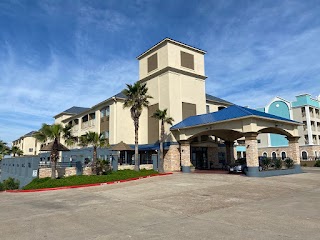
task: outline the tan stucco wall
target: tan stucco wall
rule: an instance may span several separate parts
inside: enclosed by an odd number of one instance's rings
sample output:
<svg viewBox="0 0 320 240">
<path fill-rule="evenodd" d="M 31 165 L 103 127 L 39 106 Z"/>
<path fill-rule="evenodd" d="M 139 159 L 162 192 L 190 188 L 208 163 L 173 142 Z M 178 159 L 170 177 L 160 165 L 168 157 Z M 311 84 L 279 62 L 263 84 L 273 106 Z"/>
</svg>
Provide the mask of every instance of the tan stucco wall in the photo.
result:
<svg viewBox="0 0 320 240">
<path fill-rule="evenodd" d="M 293 119 L 296 121 L 301 122 L 302 124 L 303 120 L 300 106 L 299 108 L 292 108 Z M 299 126 L 298 129 L 299 134 L 300 138 L 299 141 L 299 145 L 301 146 L 305 144 L 304 135 L 307 135 L 307 132 L 304 131 L 304 127 L 303 126 Z"/>
<path fill-rule="evenodd" d="M 120 142 L 121 141 L 123 141 L 128 144 L 134 144 L 134 128 L 133 121 L 131 118 L 130 109 L 128 108 L 123 109 L 123 102 L 121 102 L 117 101 L 112 104 L 110 108 L 110 144 L 116 144 Z M 139 136 L 139 142 L 142 140 L 143 136 Z M 142 120 L 139 125 L 143 126 L 144 122 Z M 148 109 L 143 109 L 144 112 Z M 138 132 L 141 132 L 141 128 L 140 126 L 140 131 Z"/>
<path fill-rule="evenodd" d="M 218 108 L 221 107 L 226 107 L 230 106 L 230 105 L 222 103 L 215 102 L 211 101 L 206 101 L 206 105 L 210 106 L 209 107 L 209 112 L 212 113 L 210 112 L 214 112 L 218 111 Z"/>
<path fill-rule="evenodd" d="M 260 143 L 258 143 L 258 147 L 268 147 L 269 145 L 269 134 L 267 133 L 262 133 L 264 134 L 259 134 L 257 138 L 258 139 L 260 140 Z"/>
<path fill-rule="evenodd" d="M 57 124 L 61 124 L 63 120 L 70 118 L 72 115 L 68 114 L 63 114 L 65 115 L 60 115 L 59 117 L 55 118 L 55 119 L 54 123 Z"/>
<path fill-rule="evenodd" d="M 139 79 L 142 79 L 168 66 L 168 47 L 166 44 L 158 48 L 144 56 L 143 58 L 139 60 Z M 158 61 L 158 68 L 148 73 L 148 63 L 147 65 L 148 59 L 149 57 L 155 54 L 156 53 L 157 53 Z"/>
<path fill-rule="evenodd" d="M 204 54 L 199 53 L 194 51 L 190 49 L 185 48 L 181 46 L 178 46 L 170 42 L 168 42 L 168 66 L 172 67 L 189 72 L 194 73 L 201 75 L 205 75 L 204 62 Z M 180 52 L 182 51 L 191 54 L 194 56 L 194 70 L 187 68 L 181 66 L 181 61 Z"/>
</svg>

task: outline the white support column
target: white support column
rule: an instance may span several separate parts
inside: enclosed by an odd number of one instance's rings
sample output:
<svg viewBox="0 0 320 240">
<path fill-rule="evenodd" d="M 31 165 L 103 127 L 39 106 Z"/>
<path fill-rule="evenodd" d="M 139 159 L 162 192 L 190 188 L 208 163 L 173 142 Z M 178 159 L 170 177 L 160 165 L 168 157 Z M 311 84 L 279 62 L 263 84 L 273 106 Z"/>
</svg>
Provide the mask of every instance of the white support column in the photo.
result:
<svg viewBox="0 0 320 240">
<path fill-rule="evenodd" d="M 308 141 L 309 145 L 313 145 L 314 144 L 313 141 L 312 130 L 311 126 L 311 122 L 310 111 L 309 106 L 305 106 L 306 119 L 307 127 L 308 137 Z"/>
</svg>

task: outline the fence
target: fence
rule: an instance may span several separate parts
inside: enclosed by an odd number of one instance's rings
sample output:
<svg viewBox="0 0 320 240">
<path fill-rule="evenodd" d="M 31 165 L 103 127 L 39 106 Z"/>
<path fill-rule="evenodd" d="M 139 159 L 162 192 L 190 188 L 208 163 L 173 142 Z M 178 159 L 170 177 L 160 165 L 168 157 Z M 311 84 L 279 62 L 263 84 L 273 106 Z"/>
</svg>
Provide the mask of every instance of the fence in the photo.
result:
<svg viewBox="0 0 320 240">
<path fill-rule="evenodd" d="M 34 178 L 51 176 L 51 168 L 50 153 L 46 152 L 35 156 L 29 156 L 10 158 L 3 159 L 1 163 L 1 170 L 0 181 L 4 180 L 10 177 L 14 178 L 20 181 L 20 187 L 27 185 Z M 78 175 L 90 175 L 91 170 L 90 165 L 93 154 L 93 148 L 83 148 L 81 149 L 72 149 L 71 151 L 61 152 L 60 157 L 57 163 L 57 172 L 59 177 L 63 176 Z M 114 170 L 121 169 L 134 169 L 134 161 L 126 161 L 129 163 L 125 165 L 122 161 L 118 161 L 118 156 L 113 152 L 105 148 L 97 149 L 97 157 L 103 160 L 107 160 L 114 159 L 110 163 Z M 141 164 L 141 168 L 152 169 L 153 167 L 153 163 L 157 163 L 157 155 L 149 153 L 140 155 Z"/>
<path fill-rule="evenodd" d="M 38 176 L 38 167 L 40 159 L 39 156 L 33 156 L 31 157 L 22 157 L 10 158 L 6 158 L 1 161 L 1 176 L 0 180 L 2 181 L 10 177 L 17 179 L 20 181 L 20 187 L 22 187 L 29 183 L 34 178 Z"/>
</svg>

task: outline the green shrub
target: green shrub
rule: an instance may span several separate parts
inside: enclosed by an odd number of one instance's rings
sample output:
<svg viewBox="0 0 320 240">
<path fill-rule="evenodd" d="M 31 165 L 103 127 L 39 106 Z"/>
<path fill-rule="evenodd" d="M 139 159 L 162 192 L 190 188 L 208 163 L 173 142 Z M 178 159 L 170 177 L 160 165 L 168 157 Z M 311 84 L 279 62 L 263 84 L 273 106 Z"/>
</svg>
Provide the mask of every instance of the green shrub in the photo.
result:
<svg viewBox="0 0 320 240">
<path fill-rule="evenodd" d="M 263 158 L 262 159 L 262 167 L 264 170 L 268 170 L 268 169 L 270 166 L 271 162 L 271 158 L 265 157 Z"/>
<path fill-rule="evenodd" d="M 291 168 L 293 168 L 294 164 L 294 161 L 290 158 L 286 158 L 285 160 L 285 164 L 288 169 Z"/>
<path fill-rule="evenodd" d="M 0 191 L 4 191 L 5 190 L 3 185 L 4 184 L 0 182 Z"/>
<path fill-rule="evenodd" d="M 97 174 L 100 175 L 105 175 L 111 173 L 112 171 L 110 164 L 111 163 L 107 160 L 98 159 L 97 162 Z"/>
<path fill-rule="evenodd" d="M 112 172 L 106 175 L 95 175 L 87 176 L 83 175 L 77 176 L 64 177 L 60 179 L 42 178 L 40 179 L 36 178 L 22 189 L 32 189 L 51 188 L 67 186 L 82 185 L 86 184 L 101 183 L 116 181 L 139 177 L 146 176 L 153 174 L 157 174 L 157 172 L 153 170 L 149 170 L 141 169 L 140 171 L 126 170 L 120 170 L 116 172 Z"/>
<path fill-rule="evenodd" d="M 276 169 L 281 169 L 282 167 L 282 160 L 279 158 L 277 158 L 273 160 L 275 170 Z"/>
<path fill-rule="evenodd" d="M 320 160 L 317 160 L 315 163 L 314 167 L 320 167 Z"/>
<path fill-rule="evenodd" d="M 12 190 L 19 189 L 20 182 L 19 180 L 15 180 L 14 178 L 9 177 L 9 178 L 3 181 L 3 186 L 5 190 Z"/>
</svg>

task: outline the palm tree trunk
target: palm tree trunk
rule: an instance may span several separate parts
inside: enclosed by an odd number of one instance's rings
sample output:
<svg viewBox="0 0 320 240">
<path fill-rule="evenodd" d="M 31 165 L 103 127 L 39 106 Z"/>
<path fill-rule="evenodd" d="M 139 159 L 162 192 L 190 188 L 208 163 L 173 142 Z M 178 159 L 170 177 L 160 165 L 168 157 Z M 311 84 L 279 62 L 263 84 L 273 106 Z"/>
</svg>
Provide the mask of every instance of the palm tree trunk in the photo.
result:
<svg viewBox="0 0 320 240">
<path fill-rule="evenodd" d="M 56 179 L 56 172 L 57 156 L 58 152 L 56 150 L 52 150 L 51 153 L 50 157 L 51 159 L 51 179 Z"/>
<path fill-rule="evenodd" d="M 134 122 L 135 128 L 135 165 L 134 169 L 135 171 L 139 171 L 140 170 L 139 165 L 140 167 L 140 162 L 138 154 L 138 135 L 139 121 L 137 118 Z"/>
<path fill-rule="evenodd" d="M 159 169 L 159 173 L 163 173 L 164 171 L 164 153 L 163 149 L 164 137 L 164 122 L 162 119 L 161 124 L 161 130 L 160 145 L 160 160 Z"/>
<path fill-rule="evenodd" d="M 97 158 L 97 148 L 95 145 L 93 148 L 93 154 L 92 169 L 92 174 L 96 175 L 97 174 L 96 172 L 97 166 L 96 168 Z"/>
</svg>

